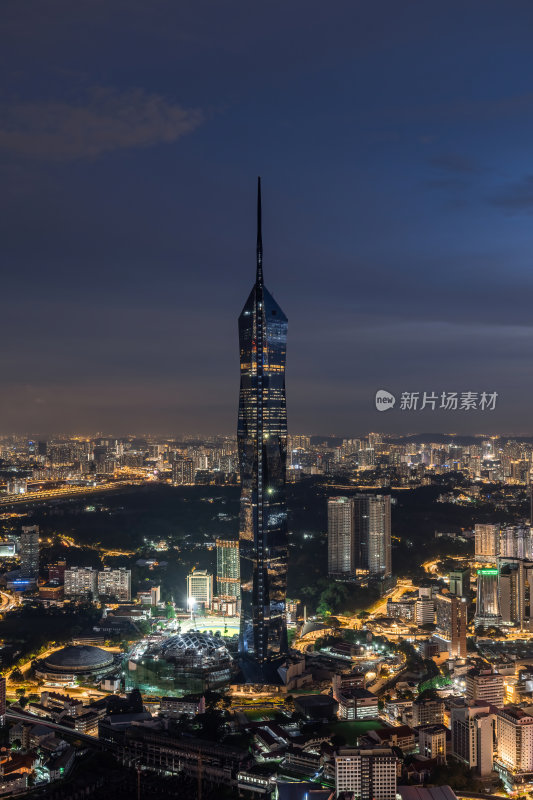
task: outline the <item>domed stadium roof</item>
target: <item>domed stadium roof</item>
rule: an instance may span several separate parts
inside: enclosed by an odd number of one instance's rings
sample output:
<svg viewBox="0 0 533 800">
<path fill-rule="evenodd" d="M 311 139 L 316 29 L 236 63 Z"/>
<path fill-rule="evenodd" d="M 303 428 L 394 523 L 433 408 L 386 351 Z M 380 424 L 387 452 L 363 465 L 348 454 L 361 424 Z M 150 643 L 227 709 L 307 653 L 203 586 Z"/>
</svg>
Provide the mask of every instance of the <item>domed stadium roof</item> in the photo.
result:
<svg viewBox="0 0 533 800">
<path fill-rule="evenodd" d="M 231 658 L 222 638 L 197 631 L 189 631 L 189 632 L 172 636 L 164 640 L 157 648 L 160 656 L 169 660 L 197 660 L 201 662 L 214 662 Z"/>
<path fill-rule="evenodd" d="M 95 646 L 85 645 L 72 645 L 63 648 L 54 652 L 44 660 L 45 667 L 52 669 L 66 672 L 77 671 L 89 671 L 101 669 L 112 665 L 114 662 L 113 654 Z"/>
</svg>

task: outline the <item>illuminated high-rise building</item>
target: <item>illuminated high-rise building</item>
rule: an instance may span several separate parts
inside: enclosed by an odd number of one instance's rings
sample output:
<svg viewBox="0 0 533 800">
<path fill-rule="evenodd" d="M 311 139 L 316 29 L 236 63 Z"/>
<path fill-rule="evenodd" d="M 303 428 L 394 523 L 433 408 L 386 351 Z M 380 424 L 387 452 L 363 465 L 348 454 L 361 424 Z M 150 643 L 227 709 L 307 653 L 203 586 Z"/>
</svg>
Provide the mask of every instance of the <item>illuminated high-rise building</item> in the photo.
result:
<svg viewBox="0 0 533 800">
<path fill-rule="evenodd" d="M 34 525 L 32 526 L 23 526 L 20 538 L 20 554 L 21 576 L 24 579 L 37 580 L 39 569 L 39 526 Z"/>
<path fill-rule="evenodd" d="M 240 536 L 241 617 L 240 653 L 249 675 L 269 673 L 268 664 L 283 655 L 287 649 L 285 614 L 288 546 L 287 541 L 286 476 L 287 430 L 285 384 L 285 368 L 287 329 L 287 318 L 264 285 L 261 221 L 261 197 L 259 180 L 258 184 L 256 280 L 239 318 L 240 370 L 240 389 L 238 423 L 238 444 L 241 485 Z"/>
<path fill-rule="evenodd" d="M 354 505 L 353 498 L 340 496 L 329 498 L 327 503 L 328 525 L 328 576 L 333 578 L 350 580 L 356 577 L 356 557 L 354 527 Z"/>
<path fill-rule="evenodd" d="M 467 654 L 467 603 L 464 597 L 457 597 L 449 593 L 438 593 L 435 600 L 437 630 L 449 644 L 449 652 L 451 657 L 466 658 Z"/>
<path fill-rule="evenodd" d="M 114 569 L 105 566 L 104 570 L 98 572 L 98 594 L 104 596 L 127 602 L 131 600 L 131 571 L 122 567 Z"/>
<path fill-rule="evenodd" d="M 493 768 L 493 735 L 494 715 L 491 711 L 489 703 L 474 700 L 466 706 L 454 707 L 451 712 L 452 746 L 452 752 L 455 757 L 466 764 L 478 774 L 485 776 L 489 776 Z"/>
<path fill-rule="evenodd" d="M 499 594 L 498 590 L 499 582 L 499 572 L 498 568 L 486 568 L 477 570 L 477 591 L 475 621 L 475 625 L 498 625 L 501 621 L 499 605 Z"/>
<path fill-rule="evenodd" d="M 390 576 L 392 572 L 391 557 L 391 510 L 390 495 L 361 495 L 353 497 L 354 507 L 355 544 L 358 555 L 357 567 L 368 573 L 370 578 L 382 578 Z"/>
<path fill-rule="evenodd" d="M 502 623 L 508 625 L 519 626 L 521 630 L 533 631 L 532 599 L 533 591 L 533 562 L 525 559 L 503 559 L 499 560 L 499 582 L 498 586 L 499 600 L 499 609 Z"/>
<path fill-rule="evenodd" d="M 493 561 L 499 554 L 500 525 L 495 524 L 475 524 L 475 557 L 477 561 Z"/>
<path fill-rule="evenodd" d="M 216 546 L 217 567 L 216 582 L 217 595 L 238 597 L 240 593 L 239 542 L 235 540 L 230 540 L 216 539 Z"/>
<path fill-rule="evenodd" d="M 391 748 L 359 749 L 348 747 L 342 747 L 335 753 L 335 783 L 336 791 L 335 796 L 354 796 L 363 800 L 395 800 L 397 784 L 397 757 Z"/>
<path fill-rule="evenodd" d="M 510 558 L 525 559 L 530 558 L 532 554 L 531 545 L 531 530 L 530 526 L 519 525 L 517 526 L 507 526 L 501 529 L 500 534 L 499 555 L 503 558 Z"/>
<path fill-rule="evenodd" d="M 194 467 L 193 460 L 189 458 L 177 458 L 172 465 L 172 482 L 174 486 L 183 485 L 190 485 L 194 483 L 194 476 L 195 472 Z"/>
<path fill-rule="evenodd" d="M 90 567 L 78 567 L 74 566 L 64 571 L 64 592 L 66 597 L 86 597 L 95 598 L 98 594 L 98 571 Z"/>
<path fill-rule="evenodd" d="M 533 718 L 530 708 L 522 708 L 515 705 L 509 705 L 498 709 L 496 717 L 496 734 L 497 748 L 495 762 L 495 766 L 507 789 L 515 789 L 531 783 L 533 772 Z"/>
<path fill-rule="evenodd" d="M 197 570 L 193 569 L 187 576 L 187 610 L 193 612 L 202 608 L 206 610 L 210 610 L 212 605 L 213 593 L 213 576 L 205 570 Z"/>
</svg>

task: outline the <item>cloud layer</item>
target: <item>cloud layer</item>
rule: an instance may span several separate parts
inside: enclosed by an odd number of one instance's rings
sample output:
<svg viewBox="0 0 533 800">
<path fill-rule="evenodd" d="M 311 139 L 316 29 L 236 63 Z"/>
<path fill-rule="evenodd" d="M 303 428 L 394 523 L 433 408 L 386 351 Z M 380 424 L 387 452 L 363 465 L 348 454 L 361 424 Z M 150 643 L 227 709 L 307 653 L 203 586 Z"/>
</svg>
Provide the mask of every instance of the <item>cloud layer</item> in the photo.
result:
<svg viewBox="0 0 533 800">
<path fill-rule="evenodd" d="M 4 121 L 0 128 L 0 149 L 20 156 L 61 160 L 95 157 L 112 150 L 145 147 L 163 142 L 170 143 L 195 130 L 202 122 L 202 112 L 196 109 L 187 109 L 169 102 L 162 96 L 148 93 L 141 89 L 119 92 L 109 88 L 98 87 L 90 90 L 81 102 L 68 103 L 63 101 L 35 102 L 13 104 L 3 109 L 2 114 Z"/>
<path fill-rule="evenodd" d="M 502 208 L 510 213 L 531 211 L 533 208 L 533 175 L 527 175 L 520 181 L 510 184 L 499 191 L 492 199 L 493 204 Z"/>
</svg>

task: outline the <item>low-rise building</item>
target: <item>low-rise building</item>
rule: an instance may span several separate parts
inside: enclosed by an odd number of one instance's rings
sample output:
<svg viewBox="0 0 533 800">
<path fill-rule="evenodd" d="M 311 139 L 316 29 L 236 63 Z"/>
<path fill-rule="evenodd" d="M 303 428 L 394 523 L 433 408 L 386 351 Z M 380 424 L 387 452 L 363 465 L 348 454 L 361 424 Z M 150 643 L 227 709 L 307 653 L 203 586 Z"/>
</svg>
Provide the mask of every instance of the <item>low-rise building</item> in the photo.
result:
<svg viewBox="0 0 533 800">
<path fill-rule="evenodd" d="M 377 742 L 380 747 L 398 747 L 405 753 L 412 752 L 415 748 L 415 731 L 406 725 L 383 728 L 368 732 L 368 738 Z"/>
<path fill-rule="evenodd" d="M 43 691 L 40 697 L 40 705 L 51 713 L 55 712 L 64 713 L 74 717 L 82 713 L 84 708 L 83 703 L 79 698 L 74 698 L 66 694 L 50 691 Z"/>
<path fill-rule="evenodd" d="M 161 714 L 173 718 L 179 718 L 184 715 L 192 717 L 205 712 L 205 697 L 202 695 L 186 695 L 182 697 L 161 697 L 160 710 Z"/>
<path fill-rule="evenodd" d="M 413 700 L 393 700 L 385 702 L 385 714 L 389 721 L 394 723 L 401 719 L 405 718 L 408 714 L 412 719 L 412 710 Z"/>
<path fill-rule="evenodd" d="M 411 621 L 415 620 L 416 614 L 416 600 L 405 600 L 393 601 L 390 597 L 387 601 L 387 616 L 396 619 Z"/>
<path fill-rule="evenodd" d="M 419 741 L 419 754 L 428 758 L 438 758 L 446 761 L 446 740 L 448 729 L 442 724 L 434 724 L 432 725 L 424 725 L 420 727 L 418 731 Z"/>
<path fill-rule="evenodd" d="M 502 707 L 504 704 L 504 680 L 502 675 L 493 671 L 492 669 L 472 668 L 466 674 L 466 697 L 468 702 L 472 701 L 479 704 L 491 704 L 497 707 Z"/>
<path fill-rule="evenodd" d="M 213 596 L 212 607 L 213 612 L 221 614 L 230 617 L 234 617 L 238 615 L 239 603 L 239 598 L 231 595 L 219 595 L 214 597 Z"/>
<path fill-rule="evenodd" d="M 332 687 L 332 693 L 335 700 L 338 701 L 339 696 L 345 689 L 359 688 L 366 689 L 366 681 L 364 672 L 360 671 L 353 671 L 353 672 L 341 674 L 334 674 L 331 679 Z"/>
<path fill-rule="evenodd" d="M 58 753 L 51 756 L 51 758 L 45 763 L 49 773 L 51 781 L 63 779 L 68 775 L 74 764 L 76 755 L 76 751 L 74 747 L 68 745 Z"/>
<path fill-rule="evenodd" d="M 378 715 L 378 697 L 371 692 L 362 688 L 345 688 L 337 692 L 338 704 L 338 710 L 337 714 L 340 719 L 350 720 L 351 719 L 363 719 L 376 718 Z"/>
</svg>

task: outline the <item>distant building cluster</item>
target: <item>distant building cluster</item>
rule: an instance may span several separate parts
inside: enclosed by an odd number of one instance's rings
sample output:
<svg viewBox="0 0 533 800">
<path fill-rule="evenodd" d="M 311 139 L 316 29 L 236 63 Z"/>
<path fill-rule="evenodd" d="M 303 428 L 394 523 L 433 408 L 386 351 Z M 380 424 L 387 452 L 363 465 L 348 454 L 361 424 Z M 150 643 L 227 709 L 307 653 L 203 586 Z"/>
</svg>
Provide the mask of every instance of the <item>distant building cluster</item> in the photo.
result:
<svg viewBox="0 0 533 800">
<path fill-rule="evenodd" d="M 187 577 L 187 609 L 190 613 L 211 611 L 225 616 L 234 617 L 238 616 L 240 609 L 240 571 L 239 544 L 238 540 L 216 539 L 216 575 L 214 576 L 206 570 L 192 570 Z"/>
<path fill-rule="evenodd" d="M 77 487 L 90 486 L 96 482 L 104 484 L 114 480 L 130 481 L 142 479 L 164 479 L 176 486 L 197 484 L 236 483 L 238 468 L 235 437 L 216 436 L 201 442 L 191 437 L 184 437 L 182 441 L 157 441 L 138 438 L 103 438 L 87 439 L 80 437 L 33 441 L 17 437 L 7 437 L 0 441 L 0 457 L 10 469 L 10 476 L 4 484 L 5 499 Z"/>
<path fill-rule="evenodd" d="M 532 460 L 532 442 L 480 438 L 479 443 L 466 445 L 438 442 L 391 442 L 389 438 L 377 433 L 370 433 L 367 437 L 337 440 L 306 436 L 289 436 L 289 480 L 296 480 L 304 474 L 322 474 L 338 478 L 357 477 L 362 485 L 368 476 L 376 484 L 384 488 L 394 485 L 398 487 L 429 483 L 432 477 L 451 472 L 462 472 L 468 479 L 522 485 L 529 485 Z"/>
<path fill-rule="evenodd" d="M 226 436 L 203 437 L 183 436 L 179 440 L 135 437 L 57 438 L 38 441 L 13 436 L 0 439 L 0 457 L 9 469 L 9 475 L 0 494 L 0 500 L 23 500 L 26 495 L 49 493 L 51 497 L 63 491 L 108 484 L 117 481 L 160 480 L 176 486 L 237 484 L 239 480 L 239 457 L 236 437 Z M 307 476 L 319 476 L 340 482 L 348 479 L 362 486 L 371 485 L 381 488 L 426 486 L 439 476 L 451 472 L 460 472 L 472 481 L 499 482 L 519 486 L 529 486 L 532 460 L 532 443 L 494 438 L 481 438 L 474 444 L 462 445 L 454 443 L 397 441 L 377 432 L 360 438 L 340 438 L 293 434 L 287 436 L 287 482 L 296 482 Z"/>
<path fill-rule="evenodd" d="M 533 632 L 533 614 L 531 613 L 530 588 L 533 584 L 533 537 L 531 525 L 505 525 L 495 524 L 476 524 L 475 529 L 475 546 L 474 559 L 480 566 L 477 570 L 477 591 L 475 623 L 480 626 L 512 626 L 524 631 Z"/>
</svg>

